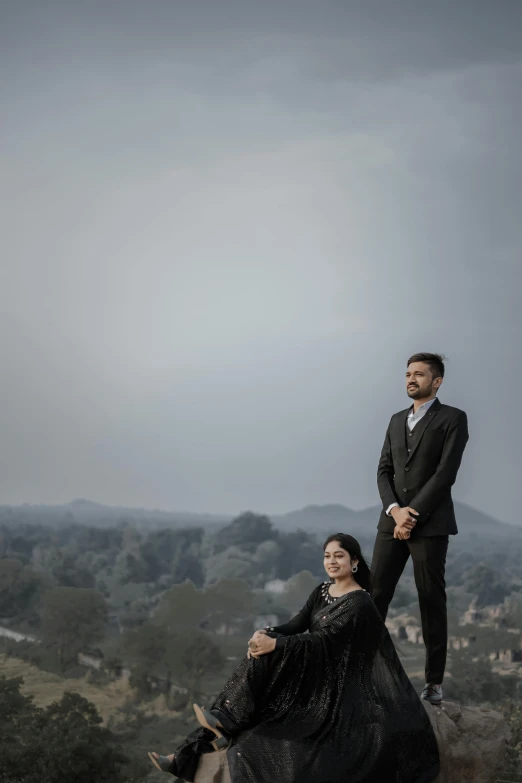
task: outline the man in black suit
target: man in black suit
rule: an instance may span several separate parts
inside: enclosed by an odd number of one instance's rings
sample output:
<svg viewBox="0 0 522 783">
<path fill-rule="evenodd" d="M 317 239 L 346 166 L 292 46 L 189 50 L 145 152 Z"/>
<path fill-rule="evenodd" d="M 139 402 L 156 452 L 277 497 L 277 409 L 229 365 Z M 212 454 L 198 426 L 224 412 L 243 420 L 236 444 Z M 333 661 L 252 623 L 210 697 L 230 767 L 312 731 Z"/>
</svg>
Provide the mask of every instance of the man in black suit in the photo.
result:
<svg viewBox="0 0 522 783">
<path fill-rule="evenodd" d="M 378 487 L 383 506 L 373 556 L 374 600 L 384 620 L 398 581 L 411 554 L 419 601 L 424 642 L 426 646 L 426 683 L 421 696 L 432 703 L 440 703 L 447 651 L 447 621 L 445 579 L 445 567 L 449 536 L 458 533 L 451 491 L 457 475 L 468 438 L 467 416 L 463 411 L 440 403 L 436 396 L 444 377 L 444 358 L 438 354 L 421 353 L 411 357 L 407 364 L 406 381 L 407 395 L 414 401 L 411 407 L 392 416 L 386 435 L 378 467 Z"/>
</svg>

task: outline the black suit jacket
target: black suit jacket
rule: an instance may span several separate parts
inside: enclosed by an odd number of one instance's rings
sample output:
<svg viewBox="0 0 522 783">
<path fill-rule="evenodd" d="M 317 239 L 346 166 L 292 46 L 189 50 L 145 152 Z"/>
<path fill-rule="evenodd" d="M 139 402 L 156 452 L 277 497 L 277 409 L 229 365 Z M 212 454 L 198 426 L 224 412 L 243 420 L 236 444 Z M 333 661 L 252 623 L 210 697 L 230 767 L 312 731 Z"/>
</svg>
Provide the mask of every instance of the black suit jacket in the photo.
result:
<svg viewBox="0 0 522 783">
<path fill-rule="evenodd" d="M 467 417 L 464 411 L 443 404 L 437 399 L 415 427 L 414 447 L 408 452 L 407 418 L 410 408 L 393 415 L 386 434 L 377 473 L 378 487 L 383 506 L 378 526 L 379 530 L 393 532 L 395 525 L 393 518 L 387 516 L 386 511 L 392 503 L 397 502 L 401 507 L 409 506 L 420 513 L 411 536 L 453 535 L 458 533 L 451 490 L 457 476 L 465 447 L 469 438 Z"/>
</svg>

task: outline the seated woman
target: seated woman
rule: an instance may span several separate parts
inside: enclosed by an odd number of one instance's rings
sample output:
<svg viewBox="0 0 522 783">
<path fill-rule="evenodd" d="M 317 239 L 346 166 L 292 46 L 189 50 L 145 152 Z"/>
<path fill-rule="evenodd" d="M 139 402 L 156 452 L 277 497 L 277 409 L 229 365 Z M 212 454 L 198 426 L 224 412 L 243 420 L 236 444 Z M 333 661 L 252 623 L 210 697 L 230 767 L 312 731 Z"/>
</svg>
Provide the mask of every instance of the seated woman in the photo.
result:
<svg viewBox="0 0 522 783">
<path fill-rule="evenodd" d="M 383 783 L 429 783 L 440 773 L 438 745 L 427 713 L 403 669 L 390 636 L 371 597 L 371 576 L 358 542 L 347 534 L 334 534 L 324 544 L 324 565 L 330 580 L 316 587 L 301 612 L 287 624 L 257 632 L 250 641 L 248 654 L 237 668 L 210 710 L 195 707 L 200 725 L 171 756 L 149 755 L 155 766 L 187 781 L 194 781 L 201 755 L 226 747 L 231 783 Z"/>
</svg>

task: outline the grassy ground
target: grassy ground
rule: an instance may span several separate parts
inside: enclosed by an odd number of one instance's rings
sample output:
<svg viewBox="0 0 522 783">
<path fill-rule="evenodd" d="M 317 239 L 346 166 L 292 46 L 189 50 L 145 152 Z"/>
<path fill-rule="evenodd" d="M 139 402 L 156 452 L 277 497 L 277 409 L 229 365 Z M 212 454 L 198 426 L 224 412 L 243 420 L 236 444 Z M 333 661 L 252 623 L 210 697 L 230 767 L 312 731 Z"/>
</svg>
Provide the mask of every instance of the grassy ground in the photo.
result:
<svg viewBox="0 0 522 783">
<path fill-rule="evenodd" d="M 125 705 L 131 694 L 130 688 L 122 681 L 99 685 L 91 683 L 88 671 L 84 678 L 66 679 L 40 669 L 19 659 L 0 655 L 0 674 L 10 678 L 23 677 L 22 693 L 32 696 L 36 705 L 43 707 L 61 699 L 65 691 L 78 693 L 95 705 L 105 724 L 111 720 L 112 728 L 118 732 L 125 729 L 129 717 L 124 710 Z M 124 741 L 123 749 L 129 760 L 130 780 L 143 780 L 145 775 L 147 780 L 157 780 L 157 772 L 147 758 L 147 751 L 152 749 L 169 754 L 186 733 L 196 727 L 196 722 L 193 716 L 182 716 L 167 709 L 164 696 L 142 705 L 143 727 L 129 746 L 128 741 Z"/>
<path fill-rule="evenodd" d="M 76 692 L 94 704 L 105 722 L 122 709 L 130 695 L 129 686 L 122 681 L 118 682 L 112 682 L 107 685 L 101 686 L 89 682 L 89 671 L 82 679 L 64 679 L 56 675 L 44 671 L 22 660 L 10 657 L 0 656 L 0 674 L 10 678 L 19 677 L 23 678 L 22 692 L 26 695 L 32 695 L 36 704 L 43 707 L 60 700 L 66 691 Z"/>
</svg>

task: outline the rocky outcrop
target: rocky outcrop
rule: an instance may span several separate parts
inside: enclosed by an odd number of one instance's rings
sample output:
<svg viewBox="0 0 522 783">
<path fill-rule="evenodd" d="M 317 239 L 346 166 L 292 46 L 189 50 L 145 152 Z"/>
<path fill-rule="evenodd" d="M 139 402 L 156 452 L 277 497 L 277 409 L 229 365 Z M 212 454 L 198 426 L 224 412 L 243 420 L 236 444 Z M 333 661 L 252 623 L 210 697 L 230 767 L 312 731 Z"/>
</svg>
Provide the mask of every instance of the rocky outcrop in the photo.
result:
<svg viewBox="0 0 522 783">
<path fill-rule="evenodd" d="M 434 783 L 495 783 L 502 778 L 501 773 L 504 762 L 509 732 L 506 722 L 500 713 L 480 707 L 463 707 L 453 702 L 444 702 L 440 708 L 423 702 L 436 733 L 440 751 L 442 772 Z M 194 783 L 230 783 L 230 775 L 225 751 L 202 755 Z"/>
<path fill-rule="evenodd" d="M 445 702 L 439 707 L 423 702 L 436 733 L 441 757 L 441 774 L 434 783 L 493 783 L 502 778 L 501 774 L 505 759 L 509 732 L 505 719 L 499 712 L 481 707 L 465 707 L 453 702 Z"/>
<path fill-rule="evenodd" d="M 215 752 L 202 755 L 199 762 L 194 783 L 232 783 L 225 749 Z"/>
</svg>

